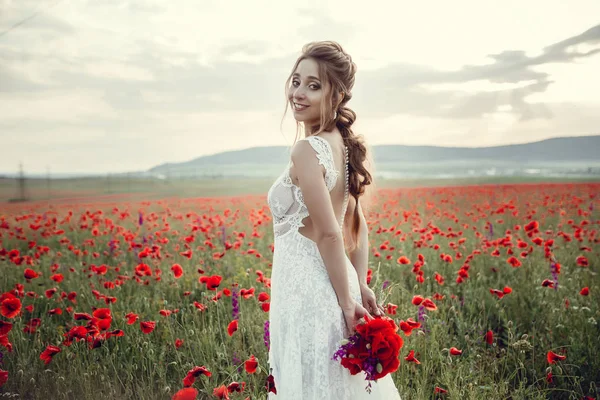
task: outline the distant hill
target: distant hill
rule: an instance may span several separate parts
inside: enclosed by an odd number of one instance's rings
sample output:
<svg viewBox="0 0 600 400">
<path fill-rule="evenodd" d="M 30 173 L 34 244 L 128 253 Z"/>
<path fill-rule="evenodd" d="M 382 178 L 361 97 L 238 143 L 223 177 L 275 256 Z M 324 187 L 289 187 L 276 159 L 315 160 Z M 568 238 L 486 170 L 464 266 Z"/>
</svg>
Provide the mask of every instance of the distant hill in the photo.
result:
<svg viewBox="0 0 600 400">
<path fill-rule="evenodd" d="M 447 161 L 475 161 L 480 160 L 522 163 L 539 162 L 563 162 L 600 161 L 600 135 L 593 136 L 567 137 L 553 138 L 531 143 L 477 148 L 459 147 L 394 145 L 377 145 L 372 147 L 375 164 L 405 162 L 425 163 Z M 221 152 L 213 155 L 203 156 L 186 162 L 161 164 L 148 170 L 149 174 L 166 174 L 181 170 L 192 170 L 207 167 L 216 168 L 220 166 L 251 165 L 285 165 L 289 159 L 289 148 L 285 146 L 272 146 L 270 147 L 255 147 L 241 150 Z"/>
</svg>

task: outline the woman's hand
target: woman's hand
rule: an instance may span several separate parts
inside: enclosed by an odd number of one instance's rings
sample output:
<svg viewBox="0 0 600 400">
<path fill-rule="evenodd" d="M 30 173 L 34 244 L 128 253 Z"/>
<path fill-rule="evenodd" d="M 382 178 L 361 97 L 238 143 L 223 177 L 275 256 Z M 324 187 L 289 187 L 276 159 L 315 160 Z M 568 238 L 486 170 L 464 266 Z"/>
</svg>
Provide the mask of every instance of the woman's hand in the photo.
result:
<svg viewBox="0 0 600 400">
<path fill-rule="evenodd" d="M 361 284 L 360 288 L 362 299 L 363 306 L 367 311 L 376 316 L 384 315 L 384 309 L 382 305 L 378 305 L 376 299 L 375 295 L 372 289 L 365 284 Z"/>
<path fill-rule="evenodd" d="M 364 307 L 354 300 L 352 300 L 347 304 L 341 306 L 344 316 L 348 330 L 348 334 L 351 335 L 354 333 L 357 322 L 366 315 L 370 318 L 372 318 L 372 316 Z"/>
</svg>

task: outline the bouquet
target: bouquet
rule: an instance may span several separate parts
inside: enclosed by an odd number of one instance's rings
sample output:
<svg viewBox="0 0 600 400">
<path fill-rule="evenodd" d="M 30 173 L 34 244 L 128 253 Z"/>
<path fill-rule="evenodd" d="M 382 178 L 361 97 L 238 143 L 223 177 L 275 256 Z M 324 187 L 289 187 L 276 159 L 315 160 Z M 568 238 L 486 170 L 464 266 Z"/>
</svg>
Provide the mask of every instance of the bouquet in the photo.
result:
<svg viewBox="0 0 600 400">
<path fill-rule="evenodd" d="M 341 365 L 349 370 L 352 376 L 364 371 L 366 378 L 369 382 L 365 390 L 371 393 L 371 382 L 383 377 L 388 374 L 396 371 L 400 365 L 399 358 L 399 352 L 403 345 L 403 340 L 398 334 L 399 327 L 392 319 L 386 316 L 377 316 L 371 319 L 366 315 L 356 327 L 356 333 L 347 339 L 342 340 L 340 348 L 334 353 L 333 360 L 341 360 Z"/>
</svg>

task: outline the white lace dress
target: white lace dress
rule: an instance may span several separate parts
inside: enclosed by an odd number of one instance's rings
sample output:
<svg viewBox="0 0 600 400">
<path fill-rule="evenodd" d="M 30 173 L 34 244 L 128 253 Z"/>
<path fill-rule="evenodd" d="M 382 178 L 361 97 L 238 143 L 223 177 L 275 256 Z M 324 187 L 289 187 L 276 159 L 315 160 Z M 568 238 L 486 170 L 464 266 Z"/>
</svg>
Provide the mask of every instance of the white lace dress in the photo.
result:
<svg viewBox="0 0 600 400">
<path fill-rule="evenodd" d="M 271 278 L 270 333 L 269 363 L 277 394 L 269 393 L 268 400 L 312 400 L 323 399 L 355 400 L 364 399 L 401 400 L 390 374 L 373 384 L 370 394 L 365 391 L 367 384 L 363 374 L 352 375 L 337 361 L 332 360 L 333 355 L 340 345 L 340 341 L 347 336 L 344 317 L 322 258 L 315 242 L 300 233 L 298 229 L 303 226 L 302 220 L 309 215 L 300 188 L 294 185 L 289 175 L 291 161 L 270 189 L 267 196 L 274 223 L 274 249 Z M 333 189 L 340 174 L 334 164 L 331 147 L 326 140 L 318 136 L 310 136 L 305 138 L 311 145 L 320 164 L 324 166 L 326 171 L 325 181 L 329 192 Z M 362 303 L 357 274 L 350 260 L 346 256 L 346 266 L 349 278 L 350 292 L 357 302 Z M 343 210 L 347 207 L 347 182 L 346 178 L 346 193 Z M 346 154 L 346 176 L 347 172 L 347 158 Z"/>
</svg>

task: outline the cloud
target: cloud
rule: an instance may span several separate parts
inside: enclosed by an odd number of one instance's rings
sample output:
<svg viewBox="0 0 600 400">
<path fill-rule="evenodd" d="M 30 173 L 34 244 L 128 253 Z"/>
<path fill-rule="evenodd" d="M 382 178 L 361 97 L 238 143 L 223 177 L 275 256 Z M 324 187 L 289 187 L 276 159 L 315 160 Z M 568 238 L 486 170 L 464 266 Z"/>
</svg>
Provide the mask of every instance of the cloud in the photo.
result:
<svg viewBox="0 0 600 400">
<path fill-rule="evenodd" d="M 145 152 L 168 148 L 170 137 L 185 141 L 185 135 L 203 135 L 208 139 L 181 153 L 188 158 L 237 146 L 273 144 L 285 106 L 284 83 L 303 44 L 315 40 L 337 40 L 358 60 L 366 53 L 364 64 L 360 61 L 351 105 L 370 132 L 379 129 L 388 143 L 395 141 L 392 130 L 413 132 L 421 143 L 429 139 L 441 144 L 443 137 L 480 144 L 517 138 L 521 128 L 537 138 L 542 132 L 591 134 L 597 120 L 587 111 L 581 121 L 569 117 L 565 110 L 590 110 L 595 99 L 589 96 L 584 101 L 572 94 L 577 107 L 557 106 L 563 89 L 547 97 L 557 85 L 563 85 L 570 75 L 555 75 L 556 68 L 571 68 L 598 59 L 600 50 L 600 25 L 565 34 L 539 45 L 543 32 L 528 43 L 538 43 L 539 54 L 532 55 L 532 47 L 488 46 L 502 51 L 488 51 L 485 61 L 456 63 L 454 68 L 443 69 L 440 63 L 395 62 L 389 60 L 410 60 L 413 53 L 451 58 L 452 53 L 431 47 L 438 38 L 463 60 L 467 52 L 459 36 L 452 36 L 440 18 L 433 27 L 423 25 L 413 31 L 411 26 L 398 27 L 398 47 L 392 34 L 397 27 L 371 28 L 350 18 L 352 9 L 331 11 L 283 2 L 273 3 L 266 15 L 267 0 L 235 8 L 215 1 L 169 3 L 156 0 L 57 1 L 55 5 L 34 0 L 9 1 L 0 32 L 35 13 L 29 20 L 0 37 L 0 125 L 4 138 L 21 136 L 40 140 L 47 134 L 52 143 L 63 143 L 56 135 L 72 138 L 77 135 L 78 149 L 111 150 L 102 143 L 118 136 L 120 145 L 138 148 L 145 139 L 153 144 L 144 144 Z M 374 49 L 356 46 L 375 40 Z M 567 127 L 564 121 L 572 122 L 572 132 L 559 132 Z M 153 156 L 145 155 L 139 159 L 152 164 Z M 215 137 L 224 138 L 228 142 L 217 146 Z M 127 157 L 127 151 L 120 147 L 121 157 Z M 409 11 L 402 18 L 411 19 Z M 468 28 L 459 31 L 466 36 Z"/>
</svg>

